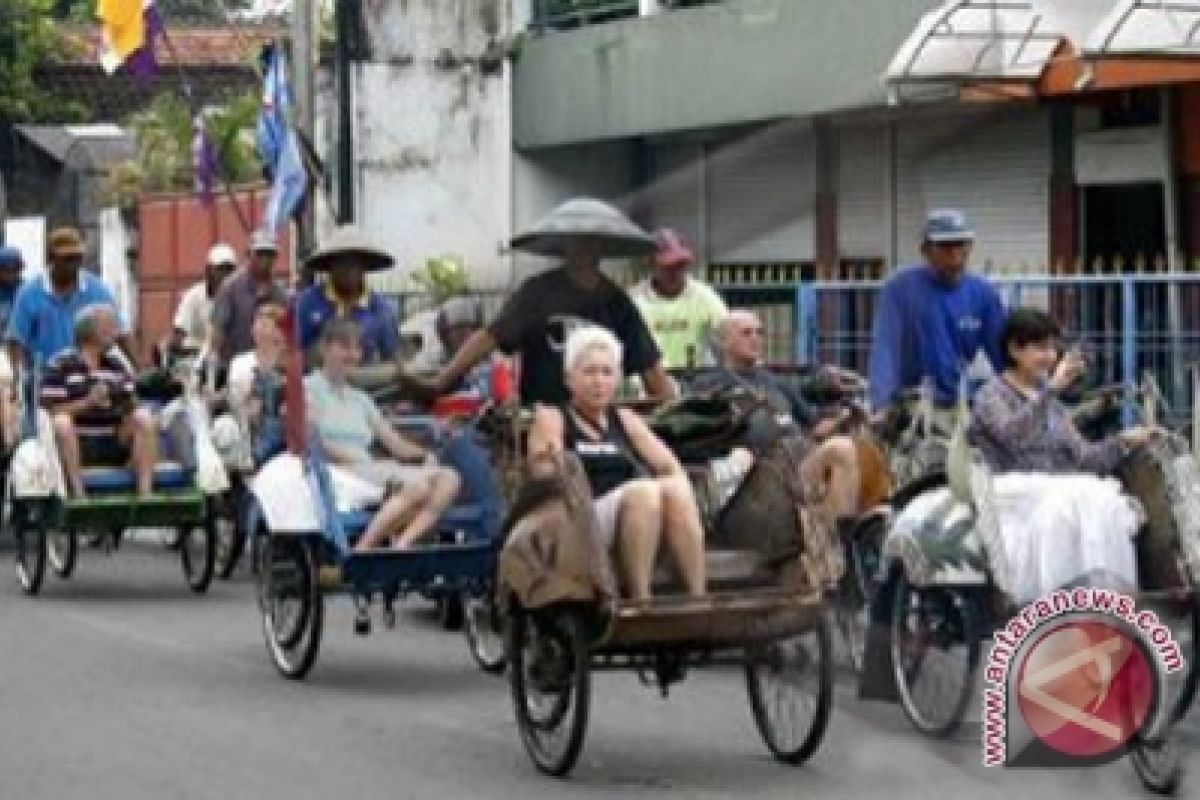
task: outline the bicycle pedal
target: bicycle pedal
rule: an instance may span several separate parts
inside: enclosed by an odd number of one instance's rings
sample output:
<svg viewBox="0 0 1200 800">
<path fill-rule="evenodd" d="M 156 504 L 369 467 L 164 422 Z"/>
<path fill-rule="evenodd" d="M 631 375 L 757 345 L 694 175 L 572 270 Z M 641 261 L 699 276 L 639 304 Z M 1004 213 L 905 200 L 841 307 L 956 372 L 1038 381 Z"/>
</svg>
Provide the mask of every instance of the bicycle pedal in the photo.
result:
<svg viewBox="0 0 1200 800">
<path fill-rule="evenodd" d="M 335 565 L 326 565 L 319 568 L 318 573 L 318 585 L 323 589 L 332 589 L 340 587 L 343 581 L 343 576 L 341 568 Z"/>
<path fill-rule="evenodd" d="M 369 616 L 363 615 L 355 617 L 353 628 L 355 634 L 359 636 L 366 636 L 370 634 L 372 626 Z"/>
</svg>

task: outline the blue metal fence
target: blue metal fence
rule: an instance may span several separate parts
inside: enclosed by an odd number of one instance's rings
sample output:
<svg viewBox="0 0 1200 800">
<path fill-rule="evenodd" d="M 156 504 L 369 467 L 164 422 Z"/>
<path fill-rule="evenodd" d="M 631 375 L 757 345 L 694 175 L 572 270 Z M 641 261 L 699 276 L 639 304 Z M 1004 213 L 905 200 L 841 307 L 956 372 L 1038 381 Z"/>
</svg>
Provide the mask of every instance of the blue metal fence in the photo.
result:
<svg viewBox="0 0 1200 800">
<path fill-rule="evenodd" d="M 1082 342 L 1092 362 L 1088 378 L 1092 384 L 1123 383 L 1128 387 L 1137 384 L 1148 371 L 1161 385 L 1174 424 L 1185 424 L 1194 401 L 1190 371 L 1200 360 L 1200 275 L 1187 273 L 1077 276 L 1023 276 L 992 279 L 1009 308 L 1027 304 L 1050 312 L 1063 326 L 1067 336 Z M 796 287 L 792 306 L 795 314 L 793 355 L 800 362 L 836 363 L 865 373 L 871 342 L 871 327 L 879 281 L 813 282 Z"/>
</svg>

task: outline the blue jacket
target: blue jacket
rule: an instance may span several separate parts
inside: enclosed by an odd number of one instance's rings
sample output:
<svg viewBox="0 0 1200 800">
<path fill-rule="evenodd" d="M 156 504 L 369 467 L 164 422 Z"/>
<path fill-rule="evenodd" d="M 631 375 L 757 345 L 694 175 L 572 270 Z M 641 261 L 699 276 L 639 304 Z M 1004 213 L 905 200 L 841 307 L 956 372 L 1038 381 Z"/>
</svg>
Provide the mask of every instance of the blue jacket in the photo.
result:
<svg viewBox="0 0 1200 800">
<path fill-rule="evenodd" d="M 903 268 L 884 283 L 876 306 L 869 370 L 870 398 L 873 407 L 879 409 L 889 405 L 900 391 L 919 386 L 926 377 L 931 379 L 937 404 L 947 406 L 955 402 L 963 369 L 971 363 L 982 347 L 997 372 L 1004 366 L 1000 340 L 1006 317 L 1006 311 L 995 288 L 983 278 L 967 272 L 953 287 L 942 281 L 928 265 Z"/>
</svg>

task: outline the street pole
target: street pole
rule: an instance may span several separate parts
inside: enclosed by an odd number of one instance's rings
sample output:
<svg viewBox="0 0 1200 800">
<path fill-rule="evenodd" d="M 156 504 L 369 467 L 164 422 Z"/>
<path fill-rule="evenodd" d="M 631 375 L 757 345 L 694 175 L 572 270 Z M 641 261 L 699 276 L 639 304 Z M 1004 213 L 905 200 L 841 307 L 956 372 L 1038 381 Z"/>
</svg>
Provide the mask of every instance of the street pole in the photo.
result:
<svg viewBox="0 0 1200 800">
<path fill-rule="evenodd" d="M 314 0 L 293 0 L 292 19 L 292 47 L 293 85 L 295 109 L 295 127 L 309 142 L 314 140 L 315 97 L 314 92 L 313 67 L 315 59 L 314 12 Z M 296 256 L 301 260 L 311 252 L 314 242 L 315 186 L 304 202 L 298 222 Z"/>
<path fill-rule="evenodd" d="M 337 95 L 337 177 L 338 196 L 337 221 L 340 225 L 354 222 L 354 176 L 351 49 L 358 20 L 350 0 L 337 0 L 335 10 L 336 47 L 335 52 L 335 76 Z"/>
</svg>

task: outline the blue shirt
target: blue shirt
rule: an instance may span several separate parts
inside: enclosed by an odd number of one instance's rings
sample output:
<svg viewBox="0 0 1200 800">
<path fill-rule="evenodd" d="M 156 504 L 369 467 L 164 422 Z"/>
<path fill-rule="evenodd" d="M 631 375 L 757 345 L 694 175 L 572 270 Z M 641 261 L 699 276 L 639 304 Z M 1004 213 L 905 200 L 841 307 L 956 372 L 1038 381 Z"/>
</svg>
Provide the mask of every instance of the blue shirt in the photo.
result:
<svg viewBox="0 0 1200 800">
<path fill-rule="evenodd" d="M 963 371 L 983 349 L 997 372 L 1004 365 L 1000 341 L 1006 318 L 1006 311 L 995 288 L 983 278 L 967 273 L 954 286 L 943 282 L 928 265 L 905 268 L 887 280 L 880 293 L 875 315 L 869 370 L 870 401 L 877 410 L 889 405 L 900 391 L 917 387 L 927 378 L 931 379 L 937 405 L 948 406 L 955 404 Z"/>
<path fill-rule="evenodd" d="M 8 322 L 6 338 L 20 344 L 27 351 L 27 358 L 46 363 L 58 353 L 74 346 L 74 323 L 78 312 L 89 305 L 105 304 L 116 310 L 116 304 L 111 294 L 99 278 L 82 268 L 78 275 L 78 283 L 75 291 L 65 296 L 57 295 L 51 287 L 49 277 L 44 275 L 31 278 L 25 282 L 17 293 Z M 122 331 L 127 328 L 121 320 Z"/>
<path fill-rule="evenodd" d="M 20 284 L 11 285 L 0 285 L 0 330 L 7 330 L 8 323 Z"/>
<path fill-rule="evenodd" d="M 363 363 L 371 363 L 395 358 L 399 349 L 399 326 L 397 314 L 391 302 L 374 292 L 369 292 L 348 310 L 361 328 L 361 343 L 363 351 Z M 332 318 L 347 310 L 343 303 L 333 296 L 328 286 L 313 285 L 300 294 L 297 303 L 297 313 L 301 349 L 306 352 L 318 341 L 322 327 Z"/>
</svg>

